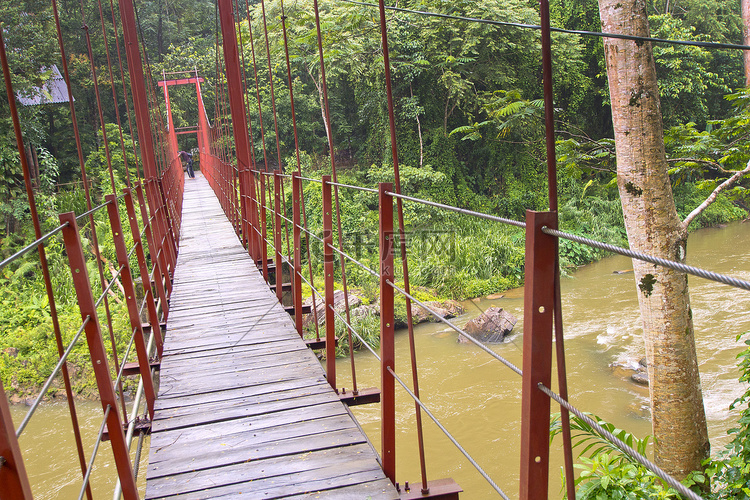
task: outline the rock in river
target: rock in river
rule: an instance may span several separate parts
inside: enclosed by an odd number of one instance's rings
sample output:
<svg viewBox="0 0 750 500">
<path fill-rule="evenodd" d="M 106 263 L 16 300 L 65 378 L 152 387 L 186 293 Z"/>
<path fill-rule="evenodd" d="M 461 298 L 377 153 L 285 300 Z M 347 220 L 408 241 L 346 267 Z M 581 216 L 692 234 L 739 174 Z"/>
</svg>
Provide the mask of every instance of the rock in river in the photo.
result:
<svg viewBox="0 0 750 500">
<path fill-rule="evenodd" d="M 511 332 L 517 321 L 517 319 L 510 313 L 501 308 L 492 306 L 481 315 L 467 323 L 463 330 L 477 340 L 487 343 L 495 343 L 502 342 L 504 338 Z M 459 335 L 458 341 L 463 343 L 470 342 L 461 335 Z"/>
</svg>

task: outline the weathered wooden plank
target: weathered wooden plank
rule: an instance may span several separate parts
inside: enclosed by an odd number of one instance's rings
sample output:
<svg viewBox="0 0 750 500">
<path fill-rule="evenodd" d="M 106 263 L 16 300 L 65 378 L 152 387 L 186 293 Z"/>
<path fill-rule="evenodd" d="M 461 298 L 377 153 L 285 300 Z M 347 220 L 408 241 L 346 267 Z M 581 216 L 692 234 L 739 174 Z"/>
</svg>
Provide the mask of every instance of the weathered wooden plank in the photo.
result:
<svg viewBox="0 0 750 500">
<path fill-rule="evenodd" d="M 160 478 L 149 484 L 150 494 L 182 494 L 214 488 L 217 484 L 224 485 L 240 484 L 276 476 L 282 476 L 305 471 L 314 471 L 326 466 L 344 466 L 360 457 L 369 457 L 369 445 L 363 444 L 349 446 L 303 453 L 259 461 L 253 461 L 200 471 L 192 471 L 182 474 Z M 364 466 L 372 467 L 371 463 Z"/>
<path fill-rule="evenodd" d="M 231 402 L 232 400 L 259 395 L 267 395 L 271 398 L 274 394 L 297 388 L 315 387 L 327 383 L 322 375 L 316 379 L 302 378 L 290 374 L 288 379 L 281 381 L 277 380 L 272 383 L 249 386 L 232 389 L 185 396 L 178 398 L 161 398 L 156 400 L 155 407 L 159 413 L 155 413 L 155 418 L 159 418 L 160 411 L 164 410 L 184 408 L 188 412 L 191 407 L 221 401 Z"/>
<path fill-rule="evenodd" d="M 359 429 L 335 429 L 324 433 L 284 436 L 276 440 L 257 444 L 256 446 L 240 447 L 219 446 L 205 452 L 201 450 L 199 455 L 189 454 L 148 465 L 147 479 L 183 473 L 196 470 L 208 469 L 255 460 L 262 460 L 313 451 L 364 443 L 365 439 Z"/>
<path fill-rule="evenodd" d="M 383 472 L 378 468 L 345 474 L 334 468 L 326 468 L 292 474 L 287 478 L 299 481 L 295 484 L 285 484 L 285 478 L 277 477 L 266 478 L 246 483 L 210 489 L 202 492 L 189 493 L 178 497 L 166 497 L 164 498 L 195 499 L 203 499 L 207 498 L 218 499 L 238 498 L 249 499 L 268 499 L 285 498 L 292 496 L 306 495 L 310 498 L 316 498 L 319 492 L 337 488 L 355 483 L 376 481 Z M 389 493 L 371 498 L 399 498 Z M 371 497 L 354 495 L 348 498 L 360 498 L 365 499 Z"/>
<path fill-rule="evenodd" d="M 335 401 L 334 397 L 323 383 L 313 386 L 282 391 L 274 392 L 271 400 L 268 393 L 229 400 L 224 399 L 186 407 L 183 406 L 167 410 L 162 410 L 152 424 L 152 432 L 188 426 L 208 421 L 212 418 L 216 420 L 236 418 L 267 413 L 285 408 L 294 408 L 311 405 L 309 399 L 314 398 L 314 403 Z"/>
</svg>

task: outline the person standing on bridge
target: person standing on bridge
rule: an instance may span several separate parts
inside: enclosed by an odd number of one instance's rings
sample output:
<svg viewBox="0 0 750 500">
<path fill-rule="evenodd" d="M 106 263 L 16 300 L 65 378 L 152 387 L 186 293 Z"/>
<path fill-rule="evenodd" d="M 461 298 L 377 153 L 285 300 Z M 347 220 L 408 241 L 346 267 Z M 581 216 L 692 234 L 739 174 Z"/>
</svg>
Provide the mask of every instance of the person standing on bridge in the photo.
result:
<svg viewBox="0 0 750 500">
<path fill-rule="evenodd" d="M 193 170 L 193 163 L 192 154 L 181 150 L 178 154 L 181 160 L 187 163 L 187 172 L 190 178 L 196 178 Z"/>
</svg>

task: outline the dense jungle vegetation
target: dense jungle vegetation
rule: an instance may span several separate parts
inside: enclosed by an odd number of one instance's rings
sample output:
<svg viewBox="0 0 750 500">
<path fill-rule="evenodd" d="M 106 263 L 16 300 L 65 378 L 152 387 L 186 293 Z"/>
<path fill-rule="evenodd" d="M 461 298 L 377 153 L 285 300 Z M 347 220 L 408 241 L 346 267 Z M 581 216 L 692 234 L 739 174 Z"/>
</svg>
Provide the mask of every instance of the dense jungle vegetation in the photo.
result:
<svg viewBox="0 0 750 500">
<path fill-rule="evenodd" d="M 520 220 L 527 209 L 547 209 L 539 31 L 445 19 L 392 11 L 388 13 L 403 191 L 409 195 Z M 393 179 L 377 9 L 340 0 L 321 2 L 321 19 L 335 151 L 327 150 L 312 0 L 299 0 L 285 5 L 303 173 L 315 178 L 330 173 L 330 153 L 338 160 L 340 182 L 368 186 Z M 654 54 L 659 80 L 670 176 L 679 214 L 688 214 L 721 182 L 750 161 L 750 93 L 745 89 L 741 51 L 656 44 Z M 615 177 L 614 142 L 601 38 L 553 33 L 553 54 L 561 228 L 618 245 L 627 245 Z M 410 278 L 424 298 L 465 298 L 491 294 L 523 283 L 523 236 L 519 231 L 430 208 L 405 204 L 405 218 L 410 237 Z M 107 131 L 118 190 L 125 186 L 125 158 L 134 177 L 135 158 L 122 90 L 122 76 L 117 68 L 110 82 L 97 2 L 84 0 L 84 17 L 90 31 L 105 120 L 100 123 L 79 1 L 59 1 L 60 17 L 88 174 L 95 204 L 111 191 L 101 130 Z M 36 387 L 58 359 L 37 255 L 33 253 L 0 271 L 0 375 L 7 389 L 23 396 Z M 207 0 L 181 0 L 178 6 L 162 0 L 137 1 L 139 23 L 154 80 L 166 72 L 198 69 L 209 118 L 216 124 L 218 91 L 224 81 L 215 4 Z M 274 119 L 260 3 L 250 1 L 252 35 L 246 22 L 238 24 L 248 84 L 255 157 L 261 169 L 297 169 L 278 0 L 267 2 L 270 55 L 281 151 L 272 135 Z M 34 181 L 37 203 L 46 231 L 58 226 L 57 213 L 87 211 L 68 104 L 19 106 L 29 156 L 35 159 Z M 16 93 L 28 96 L 53 75 L 52 66 L 62 67 L 50 2 L 0 0 L 0 11 Z M 743 43 L 739 0 L 648 0 L 651 35 L 661 38 Z M 6 258 L 34 239 L 8 106 L 0 105 L 0 258 Z M 454 15 L 535 25 L 540 23 L 536 0 L 404 0 L 398 6 Z M 374 267 L 377 241 L 372 238 L 377 221 L 376 195 L 342 189 L 342 223 L 347 249 Z M 47 247 L 64 335 L 69 340 L 81 322 L 61 242 L 52 239 Z M 597 1 L 551 0 L 553 25 L 574 30 L 600 31 Z M 748 217 L 746 179 L 725 193 L 693 223 L 693 229 Z M 169 89 L 176 128 L 197 123 L 195 90 L 187 86 Z M 600 257 L 599 251 L 562 241 L 560 262 L 568 270 Z M 320 187 L 309 183 L 304 188 L 311 230 L 320 234 Z M 70 361 L 81 372 L 75 377 L 76 391 L 85 394 L 93 387 L 86 365 L 88 354 L 82 345 Z M 366 272 L 350 267 L 348 281 L 367 300 L 375 300 L 377 287 Z M 111 237 L 101 212 L 96 226 L 105 267 L 115 260 Z M 129 331 L 123 303 L 111 299 L 115 337 L 123 344 Z M 111 86 L 117 89 L 126 145 L 121 150 Z M 103 6 L 111 59 L 117 60 L 110 9 Z M 254 58 L 265 128 L 262 138 L 255 100 Z M 191 135 L 179 146 L 187 151 L 198 146 Z M 89 262 L 92 283 L 100 281 L 95 262 Z M 322 260 L 314 261 L 316 274 L 322 277 Z M 376 334 L 376 325 L 361 324 Z"/>
</svg>

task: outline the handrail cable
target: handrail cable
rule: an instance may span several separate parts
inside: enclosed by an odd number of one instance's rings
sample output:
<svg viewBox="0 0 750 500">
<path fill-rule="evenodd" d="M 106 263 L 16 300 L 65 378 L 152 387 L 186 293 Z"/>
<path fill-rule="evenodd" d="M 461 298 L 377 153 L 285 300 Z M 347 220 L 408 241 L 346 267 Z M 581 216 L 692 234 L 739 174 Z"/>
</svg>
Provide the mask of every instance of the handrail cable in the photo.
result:
<svg viewBox="0 0 750 500">
<path fill-rule="evenodd" d="M 655 464 L 618 438 L 613 434 L 605 429 L 595 421 L 540 382 L 536 386 L 542 392 L 592 427 L 602 436 L 617 446 L 621 451 L 629 456 L 648 469 L 680 493 L 693 500 L 704 500 L 700 496 L 675 479 Z"/>
<path fill-rule="evenodd" d="M 92 215 L 94 213 L 110 204 L 110 200 L 105 202 L 93 208 L 91 208 L 85 212 L 81 214 L 76 216 L 76 221 L 80 221 L 84 217 Z"/>
<path fill-rule="evenodd" d="M 131 338 L 123 354 L 122 361 L 121 365 L 119 370 L 114 385 L 118 385 L 123 375 L 126 363 L 131 351 L 135 339 L 135 335 L 139 333 L 139 328 L 135 326 L 132 330 Z"/>
<path fill-rule="evenodd" d="M 144 390 L 143 376 L 141 377 L 133 400 L 131 415 L 138 415 Z M 132 418 L 128 423 L 128 426 L 125 435 L 125 446 L 129 452 L 135 429 L 136 418 Z M 146 352 L 151 353 L 154 346 L 154 330 L 152 329 L 147 343 Z M 119 500 L 121 496 L 121 484 L 118 478 L 113 495 L 113 500 Z M 153 378 L 155 372 L 155 368 L 150 369 L 150 376 Z M 139 453 L 136 453 L 136 461 L 135 466 L 136 470 L 139 461 L 138 457 Z M 143 446 L 140 437 L 138 447 Z M 134 478 L 136 474 L 134 469 Z"/>
<path fill-rule="evenodd" d="M 67 360 L 74 347 L 76 346 L 85 328 L 91 319 L 91 316 L 87 316 L 82 323 L 78 331 L 59 360 L 52 372 L 48 377 L 39 394 L 36 399 L 27 412 L 24 418 L 16 430 L 16 438 L 20 437 L 29 422 L 37 409 L 47 391 Z"/>
<path fill-rule="evenodd" d="M 750 50 L 750 46 L 719 42 L 707 42 L 684 40 L 678 40 L 636 36 L 581 30 L 576 30 L 552 27 L 549 31 L 558 33 L 573 34 L 603 38 L 610 38 L 630 40 L 638 42 L 650 42 L 666 44 L 718 49 Z M 509 27 L 515 27 L 524 29 L 541 30 L 542 26 L 536 25 L 461 16 L 389 6 L 384 7 L 389 10 L 420 15 L 428 17 L 435 17 L 454 20 Z M 362 2 L 354 0 L 339 0 L 347 3 L 370 7 L 378 7 L 377 4 Z"/>
<path fill-rule="evenodd" d="M 369 267 L 363 264 L 353 257 L 335 247 L 330 246 L 331 249 L 340 255 L 351 261 L 356 264 L 361 268 L 376 278 L 380 279 L 380 274 L 375 271 Z"/>
<path fill-rule="evenodd" d="M 82 487 L 77 500 L 82 500 L 88 485 L 91 473 L 93 469 L 94 462 L 98 452 L 99 447 L 102 441 L 104 430 L 112 407 L 109 403 L 106 408 L 100 429 L 89 461 L 86 473 L 83 479 Z"/>
<path fill-rule="evenodd" d="M 315 183 L 322 184 L 324 184 L 323 183 L 322 179 L 316 179 L 307 177 L 300 175 L 297 176 L 297 177 L 303 180 Z"/>
<path fill-rule="evenodd" d="M 750 282 L 748 281 L 717 273 L 681 263 L 657 257 L 605 243 L 549 228 L 545 226 L 540 229 L 546 234 L 596 248 L 608 251 L 654 264 L 678 271 L 725 284 L 748 291 L 750 291 Z"/>
<path fill-rule="evenodd" d="M 111 289 L 114 285 L 117 279 L 121 274 L 125 266 L 122 264 L 117 272 L 112 278 L 101 294 L 96 302 L 95 302 L 94 306 L 95 310 L 101 303 L 105 298 L 107 294 Z M 119 369 L 119 366 L 116 368 Z"/>
<path fill-rule="evenodd" d="M 407 297 L 412 301 L 416 303 L 439 320 L 450 327 L 484 351 L 505 365 L 520 376 L 523 376 L 522 371 L 511 362 L 493 351 L 464 331 L 435 311 L 424 303 L 420 301 L 393 283 L 389 279 L 385 282 L 401 294 Z"/>
<path fill-rule="evenodd" d="M 464 215 L 469 215 L 510 225 L 522 228 L 526 228 L 526 223 L 524 222 L 492 215 L 451 206 L 418 198 L 386 191 L 386 194 L 395 198 L 419 203 L 452 211 Z"/>
<path fill-rule="evenodd" d="M 358 332 L 337 311 L 331 306 L 329 306 L 332 310 L 335 316 L 346 326 L 349 331 L 355 335 L 366 349 L 369 350 L 380 363 L 382 360 L 380 356 Z"/>
<path fill-rule="evenodd" d="M 343 187 L 358 190 L 372 193 L 377 194 L 379 190 L 372 188 L 367 188 L 365 187 L 340 183 L 333 181 L 335 182 L 329 182 L 330 185 L 338 187 Z"/>
<path fill-rule="evenodd" d="M 445 435 L 467 459 L 471 464 L 504 500 L 510 500 L 503 490 L 497 485 L 487 473 L 465 449 L 460 444 L 447 429 L 416 395 L 409 388 L 405 383 L 395 372 L 389 365 L 385 368 L 403 388 L 419 407 L 423 410 Z"/>
<path fill-rule="evenodd" d="M 135 251 L 137 250 L 137 244 L 134 244 L 130 251 L 129 251 L 127 255 L 128 259 L 129 261 Z"/>
<path fill-rule="evenodd" d="M 69 222 L 64 223 L 36 240 L 1 262 L 0 263 L 0 270 L 1 270 L 15 260 L 25 255 L 38 247 L 69 225 Z"/>
</svg>

